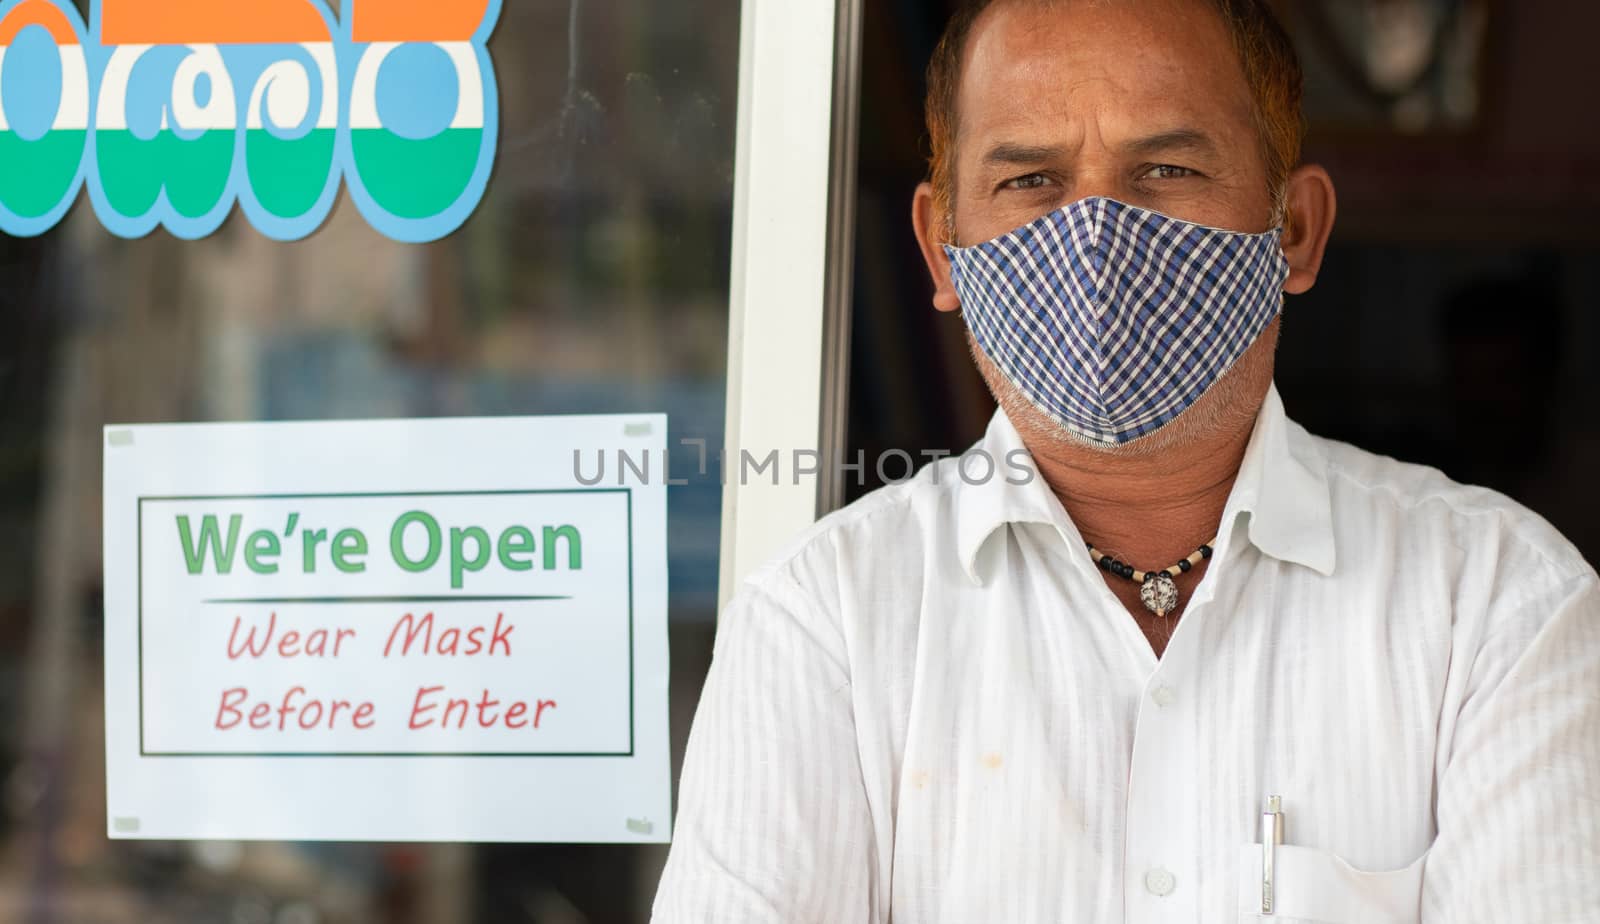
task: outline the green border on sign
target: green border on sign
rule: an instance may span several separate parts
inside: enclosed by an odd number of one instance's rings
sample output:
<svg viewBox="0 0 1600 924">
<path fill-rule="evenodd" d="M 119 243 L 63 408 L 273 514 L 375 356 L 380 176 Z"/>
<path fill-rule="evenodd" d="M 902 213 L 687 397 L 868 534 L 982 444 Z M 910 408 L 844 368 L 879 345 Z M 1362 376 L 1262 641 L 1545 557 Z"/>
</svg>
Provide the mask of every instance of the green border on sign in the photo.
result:
<svg viewBox="0 0 1600 924">
<path fill-rule="evenodd" d="M 203 758 L 400 758 L 415 757 L 467 758 L 532 757 L 633 757 L 635 747 L 634 576 L 633 546 L 632 488 L 606 488 L 510 490 L 301 494 L 154 496 L 137 498 L 137 597 L 139 746 L 140 757 Z M 593 752 L 479 752 L 457 751 L 405 752 L 339 751 L 315 752 L 298 751 L 250 752 L 150 751 L 145 748 L 144 713 L 142 518 L 144 502 L 235 500 L 274 500 L 478 496 L 492 495 L 513 496 L 567 494 L 620 494 L 625 496 L 626 504 L 628 564 L 628 679 L 629 742 L 627 751 Z"/>
</svg>

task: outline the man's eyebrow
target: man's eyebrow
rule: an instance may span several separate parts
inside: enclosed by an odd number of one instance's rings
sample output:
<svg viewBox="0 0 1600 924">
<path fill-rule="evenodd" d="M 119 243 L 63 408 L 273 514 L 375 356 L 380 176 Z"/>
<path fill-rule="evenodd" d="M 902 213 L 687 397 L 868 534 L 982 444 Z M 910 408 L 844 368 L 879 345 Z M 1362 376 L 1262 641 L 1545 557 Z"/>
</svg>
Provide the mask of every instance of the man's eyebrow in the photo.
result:
<svg viewBox="0 0 1600 924">
<path fill-rule="evenodd" d="M 1122 145 L 1125 152 L 1142 155 L 1181 151 L 1213 155 L 1220 149 L 1210 135 L 1199 129 L 1179 128 L 1132 140 Z M 1064 147 L 1049 145 L 1038 145 L 1001 141 L 989 149 L 982 158 L 984 165 L 1035 165 L 1060 159 L 1067 152 Z"/>
<path fill-rule="evenodd" d="M 1123 145 L 1125 152 L 1147 155 L 1175 151 L 1185 151 L 1204 154 L 1216 154 L 1218 147 L 1209 134 L 1197 129 L 1180 128 L 1133 140 Z"/>
<path fill-rule="evenodd" d="M 1058 146 L 1036 145 L 1002 142 L 990 148 L 983 157 L 983 162 L 987 165 L 1033 165 L 1057 159 L 1063 154 L 1064 149 Z"/>
</svg>

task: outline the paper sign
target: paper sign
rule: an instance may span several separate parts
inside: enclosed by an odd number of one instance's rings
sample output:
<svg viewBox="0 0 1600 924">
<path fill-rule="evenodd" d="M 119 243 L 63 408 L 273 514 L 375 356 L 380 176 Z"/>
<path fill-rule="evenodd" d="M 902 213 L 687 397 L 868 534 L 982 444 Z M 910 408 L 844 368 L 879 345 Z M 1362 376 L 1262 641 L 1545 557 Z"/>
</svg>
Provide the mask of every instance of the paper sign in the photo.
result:
<svg viewBox="0 0 1600 924">
<path fill-rule="evenodd" d="M 670 807 L 667 718 L 665 478 L 648 478 L 648 459 L 664 453 L 666 420 L 629 416 L 107 427 L 105 455 L 106 685 L 109 833 L 114 837 L 265 839 L 653 842 L 667 839 Z M 645 467 L 616 464 L 612 478 L 584 484 L 576 454 L 645 460 Z"/>
</svg>

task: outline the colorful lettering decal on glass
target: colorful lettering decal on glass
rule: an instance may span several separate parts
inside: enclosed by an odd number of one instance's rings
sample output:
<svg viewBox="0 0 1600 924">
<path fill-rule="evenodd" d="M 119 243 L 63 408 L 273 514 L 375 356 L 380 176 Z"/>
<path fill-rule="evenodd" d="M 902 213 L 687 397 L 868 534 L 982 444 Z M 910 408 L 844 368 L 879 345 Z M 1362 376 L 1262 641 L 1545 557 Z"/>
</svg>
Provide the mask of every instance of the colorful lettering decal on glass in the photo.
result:
<svg viewBox="0 0 1600 924">
<path fill-rule="evenodd" d="M 325 221 L 343 181 L 360 213 L 377 231 L 407 243 L 435 240 L 458 228 L 479 204 L 490 174 L 497 142 L 498 96 L 487 41 L 499 16 L 500 0 L 344 0 L 342 23 L 318 0 L 92 0 L 89 28 L 69 0 L 0 1 L 0 233 L 31 237 L 52 228 L 75 202 L 84 184 L 98 219 L 115 235 L 139 238 L 161 225 L 180 238 L 195 239 L 214 232 L 236 205 L 260 232 L 277 240 L 303 239 Z"/>
</svg>

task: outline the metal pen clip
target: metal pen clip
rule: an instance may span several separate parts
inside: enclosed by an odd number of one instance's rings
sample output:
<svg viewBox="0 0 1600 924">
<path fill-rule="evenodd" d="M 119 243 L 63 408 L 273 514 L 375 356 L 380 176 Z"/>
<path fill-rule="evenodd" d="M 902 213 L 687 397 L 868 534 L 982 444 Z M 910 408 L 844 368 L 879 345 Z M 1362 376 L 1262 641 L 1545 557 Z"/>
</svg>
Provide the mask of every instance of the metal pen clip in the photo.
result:
<svg viewBox="0 0 1600 924">
<path fill-rule="evenodd" d="M 1274 873 L 1275 847 L 1283 843 L 1284 835 L 1284 816 L 1281 810 L 1281 796 L 1274 795 L 1267 798 L 1266 809 L 1261 818 L 1262 846 L 1262 879 L 1261 912 L 1264 916 L 1274 914 Z"/>
</svg>

